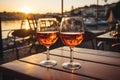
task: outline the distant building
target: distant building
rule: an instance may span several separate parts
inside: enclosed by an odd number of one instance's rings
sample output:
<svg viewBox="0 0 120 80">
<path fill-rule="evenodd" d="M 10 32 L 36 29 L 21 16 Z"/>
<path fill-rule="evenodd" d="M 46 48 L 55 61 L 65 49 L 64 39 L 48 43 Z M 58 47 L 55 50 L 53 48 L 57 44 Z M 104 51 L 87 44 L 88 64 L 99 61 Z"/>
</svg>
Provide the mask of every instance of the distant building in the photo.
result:
<svg viewBox="0 0 120 80">
<path fill-rule="evenodd" d="M 111 3 L 113 4 L 99 5 L 98 4 L 98 8 L 96 4 L 94 5 L 87 6 L 81 7 L 75 9 L 64 13 L 65 16 L 71 16 L 71 11 L 72 13 L 72 14 L 76 15 L 80 15 L 84 17 L 84 16 L 87 17 L 96 17 L 97 12 L 98 10 L 98 18 L 102 18 L 106 17 L 107 13 L 108 15 L 108 10 L 116 5 L 116 3 Z"/>
</svg>

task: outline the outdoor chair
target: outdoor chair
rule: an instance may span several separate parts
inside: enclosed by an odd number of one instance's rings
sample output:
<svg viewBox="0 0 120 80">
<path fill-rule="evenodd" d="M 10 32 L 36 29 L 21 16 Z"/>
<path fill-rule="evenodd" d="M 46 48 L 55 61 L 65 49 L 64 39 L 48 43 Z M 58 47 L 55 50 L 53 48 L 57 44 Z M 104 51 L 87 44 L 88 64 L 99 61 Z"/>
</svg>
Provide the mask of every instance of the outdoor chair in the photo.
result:
<svg viewBox="0 0 120 80">
<path fill-rule="evenodd" d="M 28 30 L 24 29 L 16 29 L 18 30 L 13 30 L 8 33 L 8 38 L 10 42 L 9 43 L 11 46 L 12 44 L 12 49 L 16 51 L 16 56 L 18 60 L 19 58 L 19 53 L 18 48 L 21 46 L 25 46 L 26 44 L 29 45 L 31 40 L 32 40 L 32 39 L 34 32 L 33 30 L 29 29 Z"/>
<path fill-rule="evenodd" d="M 111 48 L 113 52 L 114 51 L 120 52 L 120 41 L 117 43 L 112 44 Z"/>
</svg>

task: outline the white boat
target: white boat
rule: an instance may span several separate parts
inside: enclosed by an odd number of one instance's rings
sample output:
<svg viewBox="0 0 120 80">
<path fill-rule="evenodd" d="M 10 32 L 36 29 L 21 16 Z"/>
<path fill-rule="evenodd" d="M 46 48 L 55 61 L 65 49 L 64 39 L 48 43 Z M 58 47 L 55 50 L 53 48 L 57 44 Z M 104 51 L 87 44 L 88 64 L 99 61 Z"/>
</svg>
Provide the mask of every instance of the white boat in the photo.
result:
<svg viewBox="0 0 120 80">
<path fill-rule="evenodd" d="M 102 20 L 97 20 L 94 18 L 89 18 L 85 20 L 84 23 L 86 25 L 97 25 L 104 24 L 108 24 L 108 21 Z"/>
</svg>

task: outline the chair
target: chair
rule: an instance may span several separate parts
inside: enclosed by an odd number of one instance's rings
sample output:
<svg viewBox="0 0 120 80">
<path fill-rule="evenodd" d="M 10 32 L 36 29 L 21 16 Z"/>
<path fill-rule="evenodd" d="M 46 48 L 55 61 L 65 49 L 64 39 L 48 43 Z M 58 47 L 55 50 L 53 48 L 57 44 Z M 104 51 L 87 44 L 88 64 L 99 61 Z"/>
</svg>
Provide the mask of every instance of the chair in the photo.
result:
<svg viewBox="0 0 120 80">
<path fill-rule="evenodd" d="M 83 41 L 84 42 L 90 41 L 93 49 L 95 49 L 94 39 L 96 38 L 96 35 L 93 33 L 89 31 L 85 31 L 85 33 Z"/>
<path fill-rule="evenodd" d="M 15 48 L 16 54 L 17 59 L 19 59 L 19 54 L 18 47 L 20 47 L 22 45 L 29 44 L 31 39 L 32 39 L 34 32 L 33 30 L 29 29 L 28 30 L 24 29 L 16 29 L 18 30 L 13 30 L 8 33 L 8 38 L 10 42 L 9 44 L 12 45 L 13 51 Z"/>
<path fill-rule="evenodd" d="M 113 51 L 120 52 L 120 42 L 118 43 L 116 43 L 112 44 L 111 49 Z"/>
<path fill-rule="evenodd" d="M 8 39 L 10 43 L 8 44 L 12 45 L 13 51 L 15 48 L 16 54 L 17 59 L 19 59 L 19 54 L 18 47 L 20 47 L 22 45 L 23 46 L 27 44 L 27 45 L 34 41 L 34 37 L 37 25 L 37 23 L 35 17 L 32 15 L 28 15 L 25 17 L 26 18 L 22 20 L 21 23 L 20 29 L 15 30 L 11 30 L 8 34 Z M 28 26 L 29 29 L 25 29 L 24 26 L 28 25 L 26 23 L 30 24 Z"/>
</svg>

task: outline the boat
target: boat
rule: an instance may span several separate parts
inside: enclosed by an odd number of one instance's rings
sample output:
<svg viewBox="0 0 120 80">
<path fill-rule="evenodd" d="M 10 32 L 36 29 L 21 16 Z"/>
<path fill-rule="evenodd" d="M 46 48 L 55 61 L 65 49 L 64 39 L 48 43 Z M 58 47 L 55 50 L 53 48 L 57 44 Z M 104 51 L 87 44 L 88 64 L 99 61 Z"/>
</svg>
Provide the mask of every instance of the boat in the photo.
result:
<svg viewBox="0 0 120 80">
<path fill-rule="evenodd" d="M 84 24 L 88 26 L 91 25 L 99 25 L 104 24 L 108 24 L 108 21 L 100 19 L 91 18 L 87 18 L 84 22 Z"/>
</svg>

